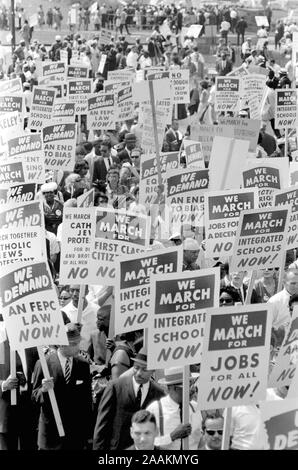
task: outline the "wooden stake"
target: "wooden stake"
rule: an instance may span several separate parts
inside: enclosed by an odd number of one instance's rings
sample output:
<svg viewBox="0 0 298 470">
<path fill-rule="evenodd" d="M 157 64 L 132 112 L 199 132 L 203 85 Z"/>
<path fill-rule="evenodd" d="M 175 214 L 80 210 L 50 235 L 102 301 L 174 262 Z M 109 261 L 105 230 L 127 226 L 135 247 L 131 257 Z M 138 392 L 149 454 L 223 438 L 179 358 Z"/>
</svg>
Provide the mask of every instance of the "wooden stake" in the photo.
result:
<svg viewBox="0 0 298 470">
<path fill-rule="evenodd" d="M 152 113 L 153 131 L 154 135 L 155 149 L 157 166 L 158 178 L 158 183 L 161 187 L 162 181 L 161 172 L 160 159 L 159 144 L 158 140 L 157 127 L 156 115 L 155 102 L 153 84 L 153 80 L 149 80 L 149 88 L 150 98 Z"/>
<path fill-rule="evenodd" d="M 12 377 L 16 377 L 16 351 L 10 350 L 10 373 Z M 13 406 L 17 404 L 17 391 L 16 389 L 12 389 L 10 395 L 11 401 L 11 405 Z"/>
<path fill-rule="evenodd" d="M 246 297 L 244 304 L 246 305 L 250 304 L 251 297 L 254 286 L 255 281 L 257 276 L 257 272 L 254 270 L 252 273 L 249 285 L 247 290 Z"/>
<path fill-rule="evenodd" d="M 65 434 L 60 414 L 55 394 L 53 389 L 50 389 L 48 392 L 53 412 L 58 431 L 60 437 L 66 436 L 65 435 Z M 46 360 L 42 347 L 37 347 L 43 373 L 45 379 L 49 379 L 51 378 L 49 372 L 48 366 Z"/>
<path fill-rule="evenodd" d="M 230 442 L 231 420 L 232 422 L 232 408 L 230 407 L 226 409 L 226 415 L 224 421 L 224 428 L 223 432 L 222 445 L 221 450 L 229 450 Z"/>
<path fill-rule="evenodd" d="M 191 366 L 188 365 L 184 366 L 183 375 L 183 402 L 182 406 L 183 416 L 183 424 L 188 424 L 190 420 L 189 417 L 189 398 L 190 394 L 189 391 L 190 371 L 190 367 Z M 189 450 L 189 437 L 186 437 L 183 441 L 183 450 Z"/>
<path fill-rule="evenodd" d="M 79 298 L 78 307 L 77 323 L 81 323 L 81 320 L 83 311 L 84 299 L 86 287 L 86 285 L 81 285 L 80 288 Z"/>
</svg>

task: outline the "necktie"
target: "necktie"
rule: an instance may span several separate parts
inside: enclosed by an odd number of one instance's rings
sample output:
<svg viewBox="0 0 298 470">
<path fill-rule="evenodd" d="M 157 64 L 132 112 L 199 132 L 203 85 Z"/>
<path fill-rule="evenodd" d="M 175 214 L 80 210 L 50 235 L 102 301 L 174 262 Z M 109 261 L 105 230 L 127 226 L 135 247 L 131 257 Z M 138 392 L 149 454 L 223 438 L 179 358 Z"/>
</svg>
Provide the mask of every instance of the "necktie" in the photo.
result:
<svg viewBox="0 0 298 470">
<path fill-rule="evenodd" d="M 71 373 L 70 366 L 70 360 L 71 359 L 67 358 L 65 366 L 65 380 L 66 384 L 68 384 L 70 380 Z"/>
<path fill-rule="evenodd" d="M 138 389 L 136 397 L 136 404 L 139 410 L 141 408 L 142 394 L 142 384 L 141 384 Z"/>
</svg>

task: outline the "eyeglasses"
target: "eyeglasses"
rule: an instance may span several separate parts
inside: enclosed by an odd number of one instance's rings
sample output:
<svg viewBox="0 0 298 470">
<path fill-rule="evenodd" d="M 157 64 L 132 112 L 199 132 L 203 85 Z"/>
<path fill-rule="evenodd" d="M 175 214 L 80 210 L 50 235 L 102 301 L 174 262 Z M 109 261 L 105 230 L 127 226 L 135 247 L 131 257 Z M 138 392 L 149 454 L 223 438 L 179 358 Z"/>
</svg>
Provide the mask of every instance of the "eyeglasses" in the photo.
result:
<svg viewBox="0 0 298 470">
<path fill-rule="evenodd" d="M 71 296 L 60 296 L 59 299 L 63 300 L 67 300 L 71 298 Z"/>
<path fill-rule="evenodd" d="M 215 435 L 215 433 L 216 433 L 221 436 L 223 434 L 223 430 L 215 430 L 217 431 L 211 430 L 207 430 L 206 428 L 206 433 L 211 436 Z"/>
<path fill-rule="evenodd" d="M 227 304 L 232 304 L 234 302 L 233 299 L 219 299 L 220 304 L 226 303 Z"/>
<path fill-rule="evenodd" d="M 140 156 L 138 155 L 131 155 L 131 159 L 136 158 L 140 158 Z"/>
</svg>

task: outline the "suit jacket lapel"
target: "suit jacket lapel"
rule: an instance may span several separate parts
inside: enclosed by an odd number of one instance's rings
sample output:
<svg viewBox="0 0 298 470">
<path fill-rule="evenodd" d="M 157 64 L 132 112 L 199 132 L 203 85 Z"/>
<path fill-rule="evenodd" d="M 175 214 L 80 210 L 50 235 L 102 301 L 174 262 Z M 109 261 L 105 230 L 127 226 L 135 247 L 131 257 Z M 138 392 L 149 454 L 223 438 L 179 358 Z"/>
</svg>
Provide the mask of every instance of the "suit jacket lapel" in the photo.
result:
<svg viewBox="0 0 298 470">
<path fill-rule="evenodd" d="M 131 376 L 128 381 L 127 388 L 127 392 L 128 396 L 133 403 L 135 402 L 136 398 L 134 391 L 133 384 L 133 380 Z"/>
<path fill-rule="evenodd" d="M 50 376 L 57 377 L 57 381 L 61 381 L 61 380 L 65 381 L 64 379 L 64 375 L 60 361 L 58 357 L 57 353 L 51 353 L 49 357 L 48 365 L 49 367 Z"/>
</svg>

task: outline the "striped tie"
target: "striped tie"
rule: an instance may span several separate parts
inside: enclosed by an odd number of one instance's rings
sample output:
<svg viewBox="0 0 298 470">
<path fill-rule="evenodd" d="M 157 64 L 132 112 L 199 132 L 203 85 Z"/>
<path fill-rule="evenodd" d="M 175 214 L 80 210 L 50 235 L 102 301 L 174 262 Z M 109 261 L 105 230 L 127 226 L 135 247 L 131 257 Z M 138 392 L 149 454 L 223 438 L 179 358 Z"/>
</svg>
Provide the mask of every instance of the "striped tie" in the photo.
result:
<svg viewBox="0 0 298 470">
<path fill-rule="evenodd" d="M 68 384 L 70 380 L 71 373 L 70 364 L 70 360 L 71 359 L 67 358 L 65 366 L 65 380 L 66 384 Z"/>
</svg>

